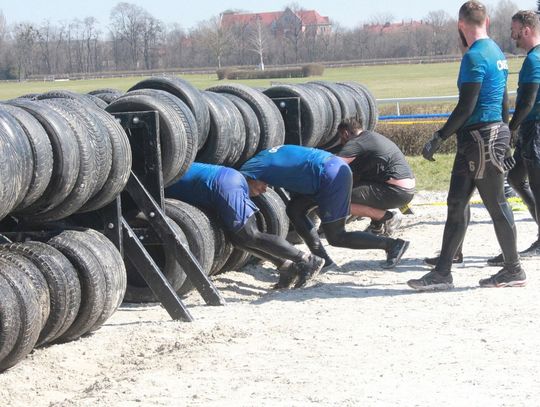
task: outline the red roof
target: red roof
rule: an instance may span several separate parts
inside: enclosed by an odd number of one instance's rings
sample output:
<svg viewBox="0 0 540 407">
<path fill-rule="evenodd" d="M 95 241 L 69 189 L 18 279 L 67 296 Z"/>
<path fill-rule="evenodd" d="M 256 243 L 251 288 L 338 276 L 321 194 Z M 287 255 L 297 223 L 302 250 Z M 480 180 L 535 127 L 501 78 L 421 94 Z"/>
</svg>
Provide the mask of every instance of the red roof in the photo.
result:
<svg viewBox="0 0 540 407">
<path fill-rule="evenodd" d="M 254 22 L 260 19 L 262 24 L 268 26 L 278 19 L 284 14 L 283 10 L 278 12 L 248 13 L 223 13 L 221 21 L 221 25 L 228 27 L 235 25 L 246 25 Z M 301 20 L 304 26 L 321 25 L 326 25 L 330 24 L 329 17 L 321 16 L 316 10 L 302 10 L 295 13 Z"/>
</svg>

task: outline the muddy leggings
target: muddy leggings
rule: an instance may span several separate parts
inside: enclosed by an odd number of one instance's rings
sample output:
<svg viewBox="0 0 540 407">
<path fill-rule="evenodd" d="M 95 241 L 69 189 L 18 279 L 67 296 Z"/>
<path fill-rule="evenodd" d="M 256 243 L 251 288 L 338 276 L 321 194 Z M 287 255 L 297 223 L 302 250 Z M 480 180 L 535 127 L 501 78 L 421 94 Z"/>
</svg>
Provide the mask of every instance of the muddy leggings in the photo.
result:
<svg viewBox="0 0 540 407">
<path fill-rule="evenodd" d="M 297 249 L 282 237 L 275 235 L 261 232 L 258 228 L 256 221 L 256 216 L 252 215 L 241 229 L 235 232 L 230 232 L 229 237 L 232 243 L 236 246 L 258 257 L 271 262 L 279 268 L 286 260 L 290 260 L 294 262 L 300 261 L 304 253 Z"/>
<path fill-rule="evenodd" d="M 505 267 L 512 269 L 519 266 L 519 260 L 516 245 L 516 234 L 512 211 L 504 195 L 504 174 L 492 174 L 482 179 L 475 179 L 471 177 L 452 174 L 447 201 L 448 209 L 447 219 L 444 230 L 441 252 L 436 267 L 439 273 L 444 274 L 450 273 L 453 258 L 462 244 L 469 221 L 470 215 L 469 202 L 476 186 L 486 208 L 489 213 L 494 225 L 496 236 L 503 253 Z"/>
<path fill-rule="evenodd" d="M 516 165 L 512 168 L 508 174 L 508 181 L 511 186 L 521 198 L 527 207 L 533 218 L 538 224 L 538 215 L 540 215 L 540 167 L 538 167 L 528 163 L 520 157 L 516 157 Z M 540 226 L 539 224 L 538 236 L 540 239 Z"/>
<path fill-rule="evenodd" d="M 325 259 L 327 263 L 331 262 L 329 257 L 323 246 L 315 226 L 311 220 L 307 215 L 310 210 L 316 207 L 317 203 L 310 196 L 296 196 L 287 204 L 287 213 L 296 231 L 305 242 L 312 253 Z M 328 243 L 333 246 L 355 249 L 380 249 L 385 250 L 389 249 L 395 240 L 390 238 L 376 236 L 370 233 L 357 231 L 347 232 L 345 229 L 346 218 L 342 218 L 331 222 L 325 223 L 321 225 Z"/>
</svg>

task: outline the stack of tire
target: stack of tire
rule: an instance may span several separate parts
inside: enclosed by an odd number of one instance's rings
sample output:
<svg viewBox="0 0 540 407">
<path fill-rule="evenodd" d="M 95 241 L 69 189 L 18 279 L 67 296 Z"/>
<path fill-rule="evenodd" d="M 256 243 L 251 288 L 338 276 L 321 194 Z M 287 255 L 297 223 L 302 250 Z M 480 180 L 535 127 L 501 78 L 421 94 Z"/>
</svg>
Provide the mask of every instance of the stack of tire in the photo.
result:
<svg viewBox="0 0 540 407">
<path fill-rule="evenodd" d="M 378 120 L 378 111 L 375 99 L 365 86 L 354 82 L 335 83 L 322 81 L 316 81 L 303 84 L 290 84 L 276 85 L 267 89 L 263 92 L 271 98 L 299 97 L 300 101 L 302 145 L 327 149 L 336 145 L 340 141 L 337 132 L 337 127 L 341 120 L 349 118 L 359 118 L 362 122 L 365 129 L 374 130 Z"/>
<path fill-rule="evenodd" d="M 124 188 L 130 174 L 132 159 L 127 135 L 114 118 L 88 99 L 67 96 L 70 92 L 51 92 L 33 97 L 15 99 L 0 105 L 0 132 L 2 155 L 2 173 L 5 179 L 0 192 L 0 219 L 9 213 L 34 223 L 63 219 L 77 212 L 88 212 L 102 208 L 115 199 Z"/>
<path fill-rule="evenodd" d="M 123 261 L 117 249 L 107 238 L 96 231 L 90 229 L 82 231 L 65 231 L 51 239 L 47 243 L 37 242 L 13 243 L 0 245 L 0 371 L 10 368 L 26 356 L 34 347 L 55 343 L 71 341 L 100 328 L 121 304 L 126 288 L 126 274 Z"/>
</svg>

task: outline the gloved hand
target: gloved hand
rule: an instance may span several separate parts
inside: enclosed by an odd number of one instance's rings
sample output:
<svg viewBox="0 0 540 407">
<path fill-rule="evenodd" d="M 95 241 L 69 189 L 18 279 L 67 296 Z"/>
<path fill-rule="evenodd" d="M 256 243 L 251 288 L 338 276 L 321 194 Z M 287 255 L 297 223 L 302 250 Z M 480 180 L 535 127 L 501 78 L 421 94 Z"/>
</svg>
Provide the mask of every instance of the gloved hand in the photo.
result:
<svg viewBox="0 0 540 407">
<path fill-rule="evenodd" d="M 502 166 L 505 172 L 509 171 L 515 166 L 516 162 L 513 156 L 510 147 L 506 152 L 503 161 Z"/>
<path fill-rule="evenodd" d="M 435 131 L 437 132 L 434 132 L 430 140 L 424 145 L 423 149 L 422 154 L 424 158 L 430 161 L 434 161 L 436 160 L 432 157 L 438 150 L 443 140 L 442 139 L 439 135 L 439 131 Z"/>
</svg>

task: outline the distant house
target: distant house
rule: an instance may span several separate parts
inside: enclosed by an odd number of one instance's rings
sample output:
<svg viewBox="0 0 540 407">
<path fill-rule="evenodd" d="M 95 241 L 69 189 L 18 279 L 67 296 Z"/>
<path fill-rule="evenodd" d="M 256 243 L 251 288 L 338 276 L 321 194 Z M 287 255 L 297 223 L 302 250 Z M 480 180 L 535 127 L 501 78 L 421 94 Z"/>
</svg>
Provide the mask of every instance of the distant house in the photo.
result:
<svg viewBox="0 0 540 407">
<path fill-rule="evenodd" d="M 222 27 L 229 28 L 236 26 L 248 26 L 254 24 L 258 21 L 264 26 L 268 28 L 275 36 L 286 35 L 291 32 L 295 34 L 302 33 L 319 35 L 331 33 L 332 26 L 328 17 L 322 16 L 315 10 L 302 10 L 294 12 L 289 7 L 283 11 L 277 12 L 249 13 L 226 12 L 221 15 L 221 23 Z"/>
<path fill-rule="evenodd" d="M 428 24 L 422 20 L 418 21 L 410 20 L 412 21 L 406 21 L 402 20 L 401 22 L 393 23 L 388 22 L 384 24 L 364 24 L 363 29 L 370 32 L 383 34 L 388 33 L 397 33 L 405 31 L 413 31 L 427 26 Z"/>
</svg>

